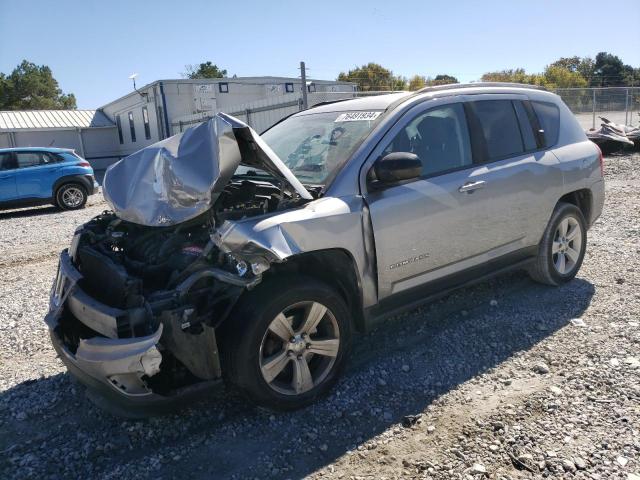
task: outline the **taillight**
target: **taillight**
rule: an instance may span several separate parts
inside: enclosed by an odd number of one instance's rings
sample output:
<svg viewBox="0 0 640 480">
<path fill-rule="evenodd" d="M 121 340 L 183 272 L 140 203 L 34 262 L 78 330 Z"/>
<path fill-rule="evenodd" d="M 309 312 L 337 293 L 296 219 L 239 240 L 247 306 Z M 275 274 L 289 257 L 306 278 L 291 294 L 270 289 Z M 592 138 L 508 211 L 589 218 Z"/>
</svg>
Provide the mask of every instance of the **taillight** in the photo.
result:
<svg viewBox="0 0 640 480">
<path fill-rule="evenodd" d="M 90 163 L 88 161 L 84 160 L 81 161 L 77 164 L 82 167 L 90 167 Z"/>
<path fill-rule="evenodd" d="M 602 151 L 598 145 L 595 145 L 598 150 L 599 156 L 599 160 L 600 166 L 601 176 L 604 177 L 604 164 L 603 155 Z"/>
</svg>

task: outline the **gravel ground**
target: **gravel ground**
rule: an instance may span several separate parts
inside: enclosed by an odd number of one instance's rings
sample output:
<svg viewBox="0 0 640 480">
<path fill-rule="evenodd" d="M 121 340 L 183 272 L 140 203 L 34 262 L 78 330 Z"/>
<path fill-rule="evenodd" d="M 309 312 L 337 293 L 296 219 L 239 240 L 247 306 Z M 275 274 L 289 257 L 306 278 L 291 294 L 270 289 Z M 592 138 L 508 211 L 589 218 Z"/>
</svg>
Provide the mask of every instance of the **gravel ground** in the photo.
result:
<svg viewBox="0 0 640 480">
<path fill-rule="evenodd" d="M 0 213 L 0 411 L 0 478 L 100 478 L 121 480 L 139 478 L 314 478 L 374 479 L 417 478 L 575 478 L 639 480 L 640 469 L 640 154 L 612 156 L 606 160 L 607 200 L 603 216 L 589 233 L 589 251 L 577 280 L 557 289 L 533 283 L 519 271 L 462 291 L 388 321 L 368 335 L 356 338 L 352 359 L 344 377 L 331 396 L 300 412 L 276 415 L 253 407 L 233 393 L 222 391 L 179 413 L 140 421 L 117 419 L 96 408 L 70 379 L 49 344 L 43 318 L 58 251 L 67 245 L 75 226 L 104 209 L 97 196 L 84 211 L 62 213 L 49 209 Z"/>
</svg>

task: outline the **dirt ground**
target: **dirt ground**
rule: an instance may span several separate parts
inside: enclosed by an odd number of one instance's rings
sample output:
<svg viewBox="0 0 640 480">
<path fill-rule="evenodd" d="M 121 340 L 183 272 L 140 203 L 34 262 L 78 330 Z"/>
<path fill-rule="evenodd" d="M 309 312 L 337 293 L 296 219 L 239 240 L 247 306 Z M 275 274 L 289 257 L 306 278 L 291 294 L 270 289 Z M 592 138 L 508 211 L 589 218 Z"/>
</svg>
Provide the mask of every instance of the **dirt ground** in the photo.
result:
<svg viewBox="0 0 640 480">
<path fill-rule="evenodd" d="M 75 227 L 107 207 L 96 195 L 88 208 L 79 212 L 60 212 L 50 208 L 0 213 L 0 462 L 0 478 L 204 479 L 208 478 L 455 479 L 582 478 L 639 480 L 640 472 L 640 153 L 606 158 L 607 196 L 604 214 L 589 232 L 588 251 L 581 271 L 575 281 L 556 289 L 535 284 L 522 272 L 515 272 L 455 293 L 437 302 L 391 319 L 371 333 L 355 339 L 352 358 L 342 380 L 329 397 L 302 411 L 280 415 L 256 408 L 233 392 L 222 390 L 176 414 L 135 421 L 112 417 L 89 402 L 82 387 L 72 382 L 51 347 L 43 321 L 58 251 L 67 246 Z"/>
</svg>

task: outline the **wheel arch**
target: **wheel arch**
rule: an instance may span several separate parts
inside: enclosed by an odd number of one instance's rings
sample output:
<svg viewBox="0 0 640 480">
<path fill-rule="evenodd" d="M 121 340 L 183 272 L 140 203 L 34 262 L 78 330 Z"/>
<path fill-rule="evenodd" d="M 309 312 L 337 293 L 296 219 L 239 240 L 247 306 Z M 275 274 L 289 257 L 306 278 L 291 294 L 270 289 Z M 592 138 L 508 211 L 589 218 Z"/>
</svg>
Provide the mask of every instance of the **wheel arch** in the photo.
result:
<svg viewBox="0 0 640 480">
<path fill-rule="evenodd" d="M 348 307 L 351 314 L 352 325 L 356 331 L 361 332 L 365 331 L 365 321 L 363 311 L 363 305 L 361 283 L 354 257 L 346 249 L 333 248 L 301 253 L 288 258 L 285 262 L 273 264 L 269 270 L 263 274 L 265 279 L 271 279 L 283 274 L 287 275 L 296 274 L 314 278 L 336 289 Z"/>
<path fill-rule="evenodd" d="M 60 177 L 54 181 L 52 188 L 52 198 L 56 198 L 58 190 L 63 186 L 67 184 L 74 183 L 78 184 L 83 187 L 88 195 L 90 191 L 90 185 L 88 185 L 88 180 L 85 176 L 78 174 L 73 174 Z"/>
<path fill-rule="evenodd" d="M 593 197 L 592 193 L 589 189 L 585 188 L 570 192 L 562 196 L 558 201 L 556 205 L 562 202 L 571 204 L 577 207 L 582 213 L 587 224 L 587 228 L 591 226 L 591 217 L 593 206 Z"/>
</svg>

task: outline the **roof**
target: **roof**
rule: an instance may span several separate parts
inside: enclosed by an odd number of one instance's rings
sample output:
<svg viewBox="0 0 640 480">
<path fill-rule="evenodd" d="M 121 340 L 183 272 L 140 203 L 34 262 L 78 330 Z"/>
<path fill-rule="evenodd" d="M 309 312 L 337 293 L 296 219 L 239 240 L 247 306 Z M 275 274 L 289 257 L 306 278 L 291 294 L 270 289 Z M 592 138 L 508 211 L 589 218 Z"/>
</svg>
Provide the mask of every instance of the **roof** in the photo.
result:
<svg viewBox="0 0 640 480">
<path fill-rule="evenodd" d="M 541 87 L 525 84 L 497 82 L 478 82 L 465 84 L 452 84 L 429 87 L 413 92 L 402 92 L 340 100 L 318 105 L 300 113 L 298 115 L 321 113 L 327 112 L 381 110 L 393 109 L 411 98 L 433 98 L 447 96 L 488 93 L 524 93 L 528 95 L 545 96 L 553 96 L 555 95 Z"/>
<path fill-rule="evenodd" d="M 72 149 L 66 148 L 44 147 L 14 147 L 10 148 L 4 148 L 0 149 L 0 153 L 10 152 L 14 152 L 29 151 L 29 152 L 36 151 L 42 151 L 56 153 L 71 153 L 76 152 Z"/>
<path fill-rule="evenodd" d="M 166 84 L 176 83 L 181 84 L 192 84 L 196 85 L 201 84 L 233 83 L 249 85 L 253 84 L 262 85 L 267 85 L 271 83 L 291 83 L 300 84 L 302 80 L 298 77 L 262 76 L 256 76 L 252 77 L 235 77 L 205 78 L 191 79 L 187 78 L 179 79 L 159 79 L 137 88 L 137 91 L 132 91 L 100 107 L 105 108 L 130 96 L 137 95 L 141 92 L 146 91 L 161 83 Z M 315 83 L 319 85 L 355 85 L 355 83 L 335 80 L 323 80 L 307 78 L 307 83 Z"/>
<path fill-rule="evenodd" d="M 98 110 L 23 110 L 21 111 L 0 111 L 0 130 L 47 129 L 63 129 L 86 128 L 113 127 L 114 125 L 106 116 L 105 114 Z"/>
</svg>

